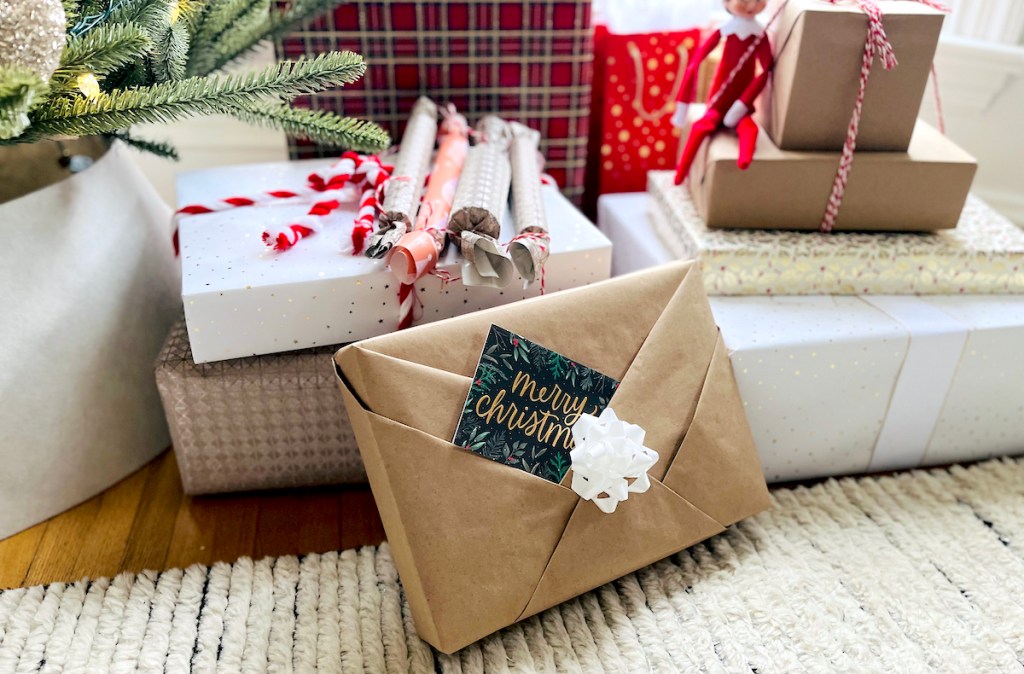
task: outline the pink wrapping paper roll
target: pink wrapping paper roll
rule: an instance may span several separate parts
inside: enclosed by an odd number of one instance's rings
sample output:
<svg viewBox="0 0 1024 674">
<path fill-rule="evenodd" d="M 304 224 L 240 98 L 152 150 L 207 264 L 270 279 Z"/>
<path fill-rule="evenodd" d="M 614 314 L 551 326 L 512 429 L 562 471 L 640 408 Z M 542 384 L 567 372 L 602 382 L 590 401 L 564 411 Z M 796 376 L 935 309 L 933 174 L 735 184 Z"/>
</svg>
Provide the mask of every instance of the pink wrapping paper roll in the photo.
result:
<svg viewBox="0 0 1024 674">
<path fill-rule="evenodd" d="M 439 133 L 441 142 L 430 176 L 428 187 L 418 213 L 413 231 L 406 233 L 393 249 L 389 262 L 391 270 L 401 284 L 411 284 L 433 270 L 447 243 L 447 227 L 455 192 L 469 148 L 469 127 L 464 117 L 454 112 L 454 107 L 449 107 Z"/>
</svg>

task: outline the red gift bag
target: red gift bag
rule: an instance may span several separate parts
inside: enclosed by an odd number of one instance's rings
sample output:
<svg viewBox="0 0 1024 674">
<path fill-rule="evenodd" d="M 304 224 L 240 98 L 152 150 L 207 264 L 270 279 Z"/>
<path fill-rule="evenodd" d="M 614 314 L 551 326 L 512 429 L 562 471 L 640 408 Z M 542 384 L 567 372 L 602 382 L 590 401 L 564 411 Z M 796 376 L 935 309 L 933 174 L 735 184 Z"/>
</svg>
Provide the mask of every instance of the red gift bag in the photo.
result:
<svg viewBox="0 0 1024 674">
<path fill-rule="evenodd" d="M 700 33 L 698 29 L 636 34 L 614 34 L 604 24 L 595 27 L 595 49 L 594 106 L 591 121 L 586 202 L 587 208 L 593 213 L 598 195 L 608 193 L 645 191 L 647 171 L 674 168 L 680 132 L 671 125 L 671 118 L 685 69 L 699 42 Z"/>
</svg>

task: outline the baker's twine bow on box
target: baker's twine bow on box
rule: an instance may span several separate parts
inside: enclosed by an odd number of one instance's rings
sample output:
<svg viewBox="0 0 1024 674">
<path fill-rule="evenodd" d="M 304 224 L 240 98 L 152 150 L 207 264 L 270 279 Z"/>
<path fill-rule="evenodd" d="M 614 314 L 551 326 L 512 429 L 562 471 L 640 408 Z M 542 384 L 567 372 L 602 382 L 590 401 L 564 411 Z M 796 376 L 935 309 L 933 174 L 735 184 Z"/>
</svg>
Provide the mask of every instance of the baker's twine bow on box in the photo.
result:
<svg viewBox="0 0 1024 674">
<path fill-rule="evenodd" d="M 868 29 L 862 59 L 858 89 L 839 164 L 820 227 L 820 232 L 829 233 L 835 226 L 847 185 L 855 151 L 867 82 L 875 59 L 881 60 L 884 70 L 890 70 L 897 65 L 896 56 L 885 32 L 883 22 L 884 13 L 875 0 L 851 0 L 868 17 Z M 710 107 L 733 80 L 745 64 L 753 55 L 759 43 L 766 38 L 769 28 L 780 15 L 789 0 L 782 0 L 766 24 L 765 29 L 751 44 L 721 86 L 706 104 Z M 934 66 L 932 75 L 939 129 L 944 129 Z M 943 12 L 949 12 L 948 6 L 933 0 L 911 0 Z M 823 0 L 832 5 L 838 4 L 845 0 Z"/>
<path fill-rule="evenodd" d="M 248 196 L 231 196 L 206 204 L 186 205 L 176 212 L 180 215 L 191 215 L 218 212 L 235 208 L 268 205 L 290 201 L 306 201 L 315 200 L 307 213 L 293 222 L 276 228 L 268 228 L 262 234 L 262 239 L 267 246 L 278 252 L 288 250 L 300 240 L 320 230 L 323 217 L 338 209 L 349 197 L 343 193 L 332 199 L 322 199 L 325 195 L 362 189 L 359 204 L 359 211 L 353 225 L 352 238 L 353 248 L 357 254 L 361 251 L 365 238 L 372 230 L 393 167 L 384 163 L 376 156 L 358 154 L 350 151 L 343 154 L 339 160 L 325 171 L 309 174 L 305 188 L 271 190 Z"/>
<path fill-rule="evenodd" d="M 619 503 L 628 499 L 629 493 L 645 493 L 651 486 L 648 472 L 656 463 L 659 457 L 656 451 L 643 445 L 646 433 L 640 426 L 620 420 L 611 408 L 607 407 L 599 417 L 583 413 L 571 429 L 576 448 L 570 452 L 572 476 L 571 487 L 583 500 L 592 501 L 602 512 L 609 514 L 614 513 Z"/>
</svg>

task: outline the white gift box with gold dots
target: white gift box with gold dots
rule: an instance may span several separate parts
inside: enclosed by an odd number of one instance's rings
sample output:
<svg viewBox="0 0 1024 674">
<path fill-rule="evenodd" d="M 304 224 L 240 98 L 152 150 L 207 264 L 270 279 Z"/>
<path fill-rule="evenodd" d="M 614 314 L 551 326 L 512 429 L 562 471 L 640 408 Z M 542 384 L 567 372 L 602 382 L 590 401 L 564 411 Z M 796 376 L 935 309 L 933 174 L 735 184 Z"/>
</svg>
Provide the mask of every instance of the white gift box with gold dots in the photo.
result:
<svg viewBox="0 0 1024 674">
<path fill-rule="evenodd" d="M 818 295 L 782 296 L 722 296 L 709 299 L 726 345 L 767 480 L 775 482 L 962 462 L 1024 452 L 1024 295 Z M 651 197 L 643 194 L 604 195 L 599 202 L 598 225 L 615 240 L 614 274 L 630 273 L 677 257 L 656 235 L 648 214 Z"/>
<path fill-rule="evenodd" d="M 292 249 L 278 253 L 269 250 L 260 238 L 264 229 L 287 225 L 308 211 L 310 203 L 246 207 L 178 218 L 183 281 L 182 292 L 189 338 L 195 363 L 346 343 L 395 331 L 399 317 L 398 284 L 384 261 L 346 253 L 357 208 L 355 199 L 325 218 L 320 231 L 299 241 Z M 542 188 L 551 239 L 551 254 L 544 268 L 545 292 L 554 292 L 607 279 L 610 275 L 611 242 L 551 185 Z M 316 160 L 230 167 L 182 173 L 178 181 L 178 205 L 212 203 L 231 196 L 302 187 L 310 173 L 328 167 L 331 161 Z M 419 302 L 416 325 L 540 295 L 540 282 L 526 287 L 518 277 L 504 289 L 465 287 L 459 280 L 462 260 L 451 245 L 438 268 L 454 279 L 446 284 L 433 275 L 422 278 L 416 285 Z M 501 224 L 503 243 L 515 236 L 510 209 Z"/>
<path fill-rule="evenodd" d="M 722 332 L 768 481 L 781 481 L 954 463 L 1024 452 L 1024 296 L 861 296 L 712 297 L 712 309 Z"/>
</svg>

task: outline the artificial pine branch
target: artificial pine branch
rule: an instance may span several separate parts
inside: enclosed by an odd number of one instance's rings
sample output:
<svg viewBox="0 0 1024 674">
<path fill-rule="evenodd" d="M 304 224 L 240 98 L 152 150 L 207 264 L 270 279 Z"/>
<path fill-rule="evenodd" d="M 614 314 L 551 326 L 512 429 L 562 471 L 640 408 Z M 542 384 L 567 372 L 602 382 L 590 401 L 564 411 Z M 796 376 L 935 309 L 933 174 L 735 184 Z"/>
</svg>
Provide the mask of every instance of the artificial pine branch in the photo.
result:
<svg viewBox="0 0 1024 674">
<path fill-rule="evenodd" d="M 197 74 L 206 74 L 221 69 L 252 51 L 263 42 L 275 39 L 283 35 L 305 20 L 332 9 L 338 4 L 338 0 L 293 0 L 284 8 L 270 13 L 266 21 L 254 26 L 252 30 L 235 34 L 230 45 L 221 45 L 212 64 L 203 63 L 197 65 Z"/>
<path fill-rule="evenodd" d="M 0 66 L 0 141 L 15 139 L 24 132 L 29 123 L 28 112 L 47 95 L 48 85 L 34 72 L 29 69 L 16 66 Z"/>
<path fill-rule="evenodd" d="M 91 72 L 97 75 L 104 75 L 145 56 L 150 46 L 150 40 L 144 31 L 138 26 L 129 23 L 106 26 L 102 25 L 79 36 L 69 38 L 58 69 L 53 78 L 57 85 L 81 73 Z"/>
<path fill-rule="evenodd" d="M 132 135 L 127 132 L 110 133 L 110 137 L 117 139 L 138 150 L 176 161 L 180 158 L 174 147 L 168 143 L 161 141 L 155 141 L 139 138 Z"/>
<path fill-rule="evenodd" d="M 76 25 L 80 17 L 80 3 L 76 0 L 62 0 L 62 3 L 66 19 L 66 24 L 69 29 L 75 25 Z"/>
<path fill-rule="evenodd" d="M 130 23 L 139 26 L 155 42 L 171 21 L 172 8 L 174 0 L 124 0 L 111 11 L 105 23 L 109 25 Z"/>
<path fill-rule="evenodd" d="M 195 17 L 193 29 L 193 36 L 188 62 L 188 75 L 207 74 L 212 71 L 212 64 L 216 61 L 217 43 L 221 34 L 255 7 L 265 5 L 264 0 L 210 0 L 204 4 Z"/>
<path fill-rule="evenodd" d="M 381 127 L 369 121 L 340 117 L 329 111 L 294 108 L 268 101 L 234 107 L 230 114 L 252 125 L 263 126 L 282 130 L 288 135 L 325 145 L 343 147 L 365 152 L 378 152 L 390 146 L 390 137 Z"/>
<path fill-rule="evenodd" d="M 104 93 L 95 98 L 56 99 L 34 113 L 28 135 L 35 139 L 56 135 L 84 135 L 110 133 L 141 123 L 165 123 L 196 114 L 230 113 L 236 108 L 250 104 L 256 98 L 272 96 L 289 97 L 312 93 L 323 88 L 343 85 L 356 80 L 365 72 L 365 65 L 359 56 L 350 52 L 335 52 L 321 55 L 316 58 L 282 62 L 253 73 L 223 77 L 198 77 L 166 82 L 147 87 Z"/>
<path fill-rule="evenodd" d="M 166 27 L 163 33 L 157 39 L 152 57 L 153 72 L 157 81 L 162 82 L 172 80 L 180 80 L 185 78 L 189 46 L 189 33 L 185 22 L 178 21 Z"/>
</svg>

